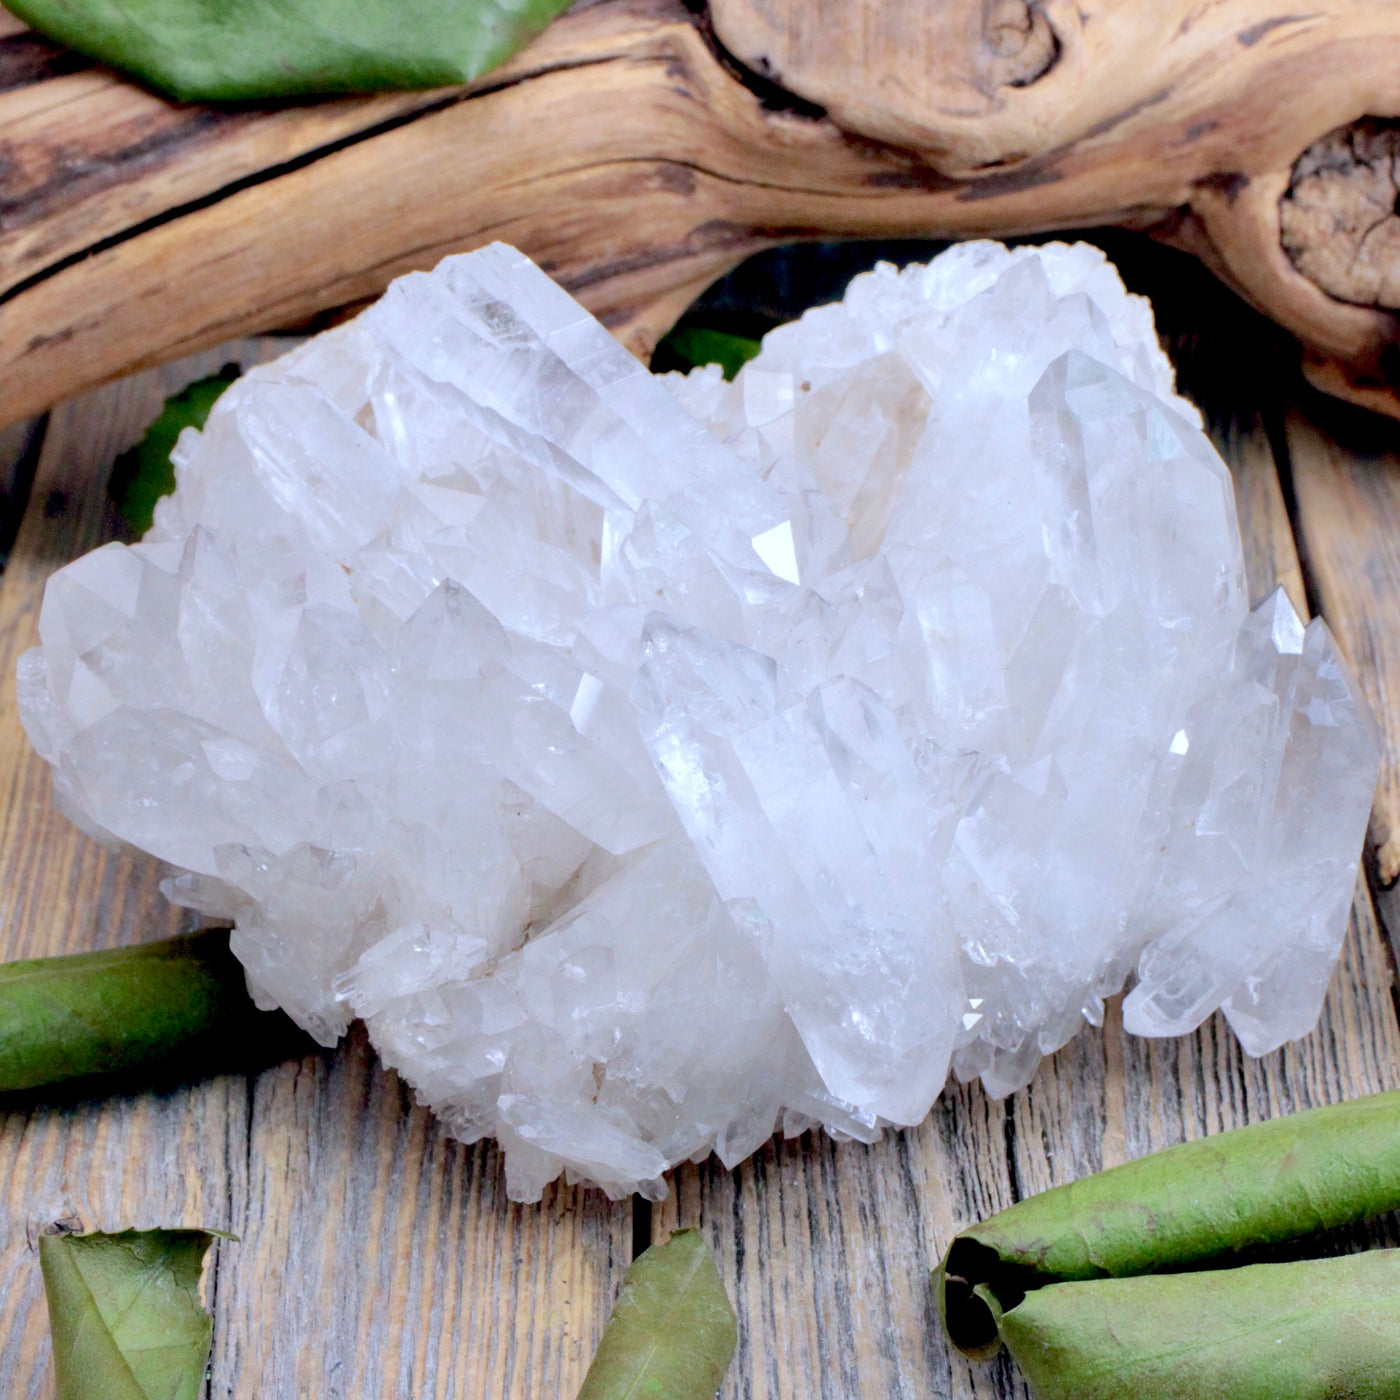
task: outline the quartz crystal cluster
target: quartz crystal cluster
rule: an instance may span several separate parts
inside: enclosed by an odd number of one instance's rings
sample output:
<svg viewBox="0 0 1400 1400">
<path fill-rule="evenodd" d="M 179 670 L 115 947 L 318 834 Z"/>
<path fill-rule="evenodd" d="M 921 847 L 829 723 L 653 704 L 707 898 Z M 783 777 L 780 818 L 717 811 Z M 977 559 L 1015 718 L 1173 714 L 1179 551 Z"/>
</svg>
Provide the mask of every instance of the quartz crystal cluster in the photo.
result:
<svg viewBox="0 0 1400 1400">
<path fill-rule="evenodd" d="M 1221 1006 L 1249 1052 L 1263 1052 L 1313 1025 L 1344 930 L 1379 756 L 1358 688 L 1321 621 L 1303 626 L 1281 591 L 1249 612 L 1231 482 L 1156 346 L 1149 312 L 1094 249 L 1056 245 L 1013 252 L 984 242 L 856 279 L 845 299 L 774 332 L 732 385 L 712 370 L 655 378 L 531 262 L 500 244 L 400 280 L 371 311 L 240 380 L 177 452 L 178 485 L 140 545 L 110 544 L 55 574 L 20 678 L 22 718 L 76 821 L 171 863 L 170 898 L 234 925 L 251 988 L 329 1044 L 360 1016 L 380 1053 L 463 1139 L 498 1138 L 512 1196 L 532 1200 L 561 1171 L 614 1192 L 661 1193 L 667 1165 L 713 1152 L 733 1165 L 773 1133 L 815 1126 L 863 1140 L 924 1117 L 950 1072 L 1013 1091 L 1136 971 L 1124 1018 L 1140 1034 L 1180 1034 Z"/>
</svg>

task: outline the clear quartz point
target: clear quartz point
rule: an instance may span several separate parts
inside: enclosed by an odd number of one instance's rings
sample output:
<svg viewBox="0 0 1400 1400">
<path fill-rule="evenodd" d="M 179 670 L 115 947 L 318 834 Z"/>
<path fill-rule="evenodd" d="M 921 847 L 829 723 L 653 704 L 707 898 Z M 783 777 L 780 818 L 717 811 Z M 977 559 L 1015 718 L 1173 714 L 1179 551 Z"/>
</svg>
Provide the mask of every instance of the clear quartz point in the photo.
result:
<svg viewBox="0 0 1400 1400">
<path fill-rule="evenodd" d="M 237 925 L 233 944 L 260 1004 L 281 1006 L 326 1044 L 362 1017 L 381 1055 L 460 1138 L 502 1143 L 510 1195 L 533 1200 L 557 1177 L 658 1196 L 668 1166 L 715 1152 L 732 1167 L 778 1130 L 867 1140 L 924 1116 L 951 1072 L 1010 1093 L 1137 971 L 1124 1019 L 1139 1034 L 1180 1034 L 1221 1008 L 1250 1052 L 1261 1053 L 1313 1025 L 1344 932 L 1380 751 L 1363 699 L 1323 622 L 1302 624 L 1281 592 L 1249 614 L 1231 483 L 1158 348 L 1148 310 L 1093 248 L 967 243 L 927 265 L 857 277 L 844 300 L 774 332 L 732 385 L 712 369 L 655 378 L 527 259 L 500 244 L 401 279 L 372 310 L 240 380 L 177 449 L 177 487 L 141 544 L 107 545 L 55 574 L 18 681 L 21 717 L 76 822 L 169 862 L 171 899 Z"/>
</svg>

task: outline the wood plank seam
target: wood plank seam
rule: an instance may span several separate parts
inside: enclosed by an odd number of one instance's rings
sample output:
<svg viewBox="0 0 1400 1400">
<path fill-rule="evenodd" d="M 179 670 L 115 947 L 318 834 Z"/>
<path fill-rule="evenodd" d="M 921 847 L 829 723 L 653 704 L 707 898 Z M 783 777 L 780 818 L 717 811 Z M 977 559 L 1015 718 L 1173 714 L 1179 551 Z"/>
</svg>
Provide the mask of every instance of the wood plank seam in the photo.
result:
<svg viewBox="0 0 1400 1400">
<path fill-rule="evenodd" d="M 1298 564 L 1308 612 L 1312 616 L 1322 616 L 1322 597 L 1309 554 L 1307 541 L 1302 526 L 1282 404 L 1272 403 L 1262 410 L 1261 417 L 1275 461 L 1277 474 Z"/>
<path fill-rule="evenodd" d="M 3 434 L 5 441 L 0 456 L 7 455 L 6 448 L 13 454 L 0 473 L 0 572 L 2 572 L 18 533 L 29 499 L 39 462 L 48 423 L 49 414 L 42 414 L 27 423 L 17 425 Z"/>
</svg>

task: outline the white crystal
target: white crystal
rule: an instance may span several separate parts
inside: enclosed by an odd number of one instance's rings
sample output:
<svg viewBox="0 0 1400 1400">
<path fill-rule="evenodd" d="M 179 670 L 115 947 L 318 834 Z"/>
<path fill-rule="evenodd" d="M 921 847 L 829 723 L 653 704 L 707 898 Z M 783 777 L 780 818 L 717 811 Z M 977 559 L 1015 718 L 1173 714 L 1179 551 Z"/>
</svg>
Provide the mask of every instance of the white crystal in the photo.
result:
<svg viewBox="0 0 1400 1400">
<path fill-rule="evenodd" d="M 1281 592 L 1248 616 L 1231 483 L 1155 343 L 1149 312 L 1093 249 L 967 244 L 931 264 L 856 278 L 845 300 L 775 332 L 731 386 L 713 370 L 655 379 L 530 262 L 500 245 L 403 279 L 366 315 L 241 380 L 178 449 L 178 487 L 139 546 L 109 545 L 54 575 L 19 683 L 23 720 L 77 821 L 172 863 L 171 898 L 237 925 L 234 942 L 255 992 L 331 1043 L 358 1014 L 383 1055 L 462 1138 L 498 1137 L 513 1197 L 534 1199 L 556 1175 L 658 1195 L 666 1166 L 714 1151 L 733 1165 L 779 1128 L 862 1138 L 923 1118 L 951 1068 L 1001 1094 L 1015 1088 L 1138 968 L 1124 1019 L 1141 1034 L 1182 1033 L 1220 1006 L 1255 1054 L 1311 1026 L 1341 940 L 1380 755 L 1363 702 L 1323 623 L 1302 627 Z"/>
</svg>

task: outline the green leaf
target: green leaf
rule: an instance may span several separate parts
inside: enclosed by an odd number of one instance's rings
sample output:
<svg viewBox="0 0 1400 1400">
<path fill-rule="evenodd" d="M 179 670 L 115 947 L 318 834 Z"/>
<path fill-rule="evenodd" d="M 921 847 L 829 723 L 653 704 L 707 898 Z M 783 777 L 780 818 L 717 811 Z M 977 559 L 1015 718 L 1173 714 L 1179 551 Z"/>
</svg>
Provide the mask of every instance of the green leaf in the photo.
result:
<svg viewBox="0 0 1400 1400">
<path fill-rule="evenodd" d="M 1009 1313 L 1020 1297 L 1051 1283 L 1154 1273 L 1225 1261 L 1254 1245 L 1277 1244 L 1400 1209 L 1400 1092 L 1393 1091 L 1282 1117 L 1169 1148 L 1026 1199 L 958 1235 L 934 1276 L 935 1293 L 951 1341 L 971 1356 L 987 1356 L 1000 1345 L 989 1296 Z"/>
<path fill-rule="evenodd" d="M 1033 1291 L 997 1318 L 1008 1348 L 1028 1378 L 1037 1400 L 1195 1400 L 1392 1400 L 1400 1390 L 1400 1250 L 1382 1249 L 1349 1256 L 1198 1272 L 1055 1284 Z"/>
<path fill-rule="evenodd" d="M 686 368 L 712 363 L 720 366 L 726 380 L 732 380 L 745 363 L 757 356 L 762 342 L 721 331 L 688 326 L 677 326 L 657 346 L 656 357 L 662 364 L 671 363 Z"/>
<path fill-rule="evenodd" d="M 242 967 L 230 951 L 228 930 L 214 929 L 122 949 L 0 964 L 0 1093 L 21 1092 L 69 1080 L 149 1081 L 173 1076 L 186 1080 L 211 1072 L 252 1069 L 307 1049 L 310 1044 L 283 1014 L 259 1012 L 248 995 Z"/>
<path fill-rule="evenodd" d="M 7 7 L 35 28 L 68 45 L 138 77 L 156 89 L 184 102 L 260 99 L 318 94 L 435 87 L 468 81 L 503 62 L 565 8 L 569 0 L 215 0 L 16 0 Z"/>
<path fill-rule="evenodd" d="M 216 375 L 196 381 L 166 400 L 163 409 L 138 444 L 120 456 L 114 465 L 109 492 L 119 512 L 140 536 L 151 527 L 156 501 L 175 490 L 175 475 L 171 455 L 180 434 L 186 427 L 202 429 L 215 402 L 240 373 L 237 365 L 228 365 Z"/>
<path fill-rule="evenodd" d="M 213 1237 L 203 1230 L 148 1230 L 114 1234 L 46 1235 L 39 1238 L 39 1253 L 52 1331 L 57 1400 L 197 1400 L 202 1393 L 212 1334 L 212 1320 L 201 1305 L 199 1290 L 202 1263 Z"/>
<path fill-rule="evenodd" d="M 678 1230 L 666 1244 L 649 1247 L 630 1267 L 598 1349 L 577 1400 L 713 1400 L 733 1355 L 737 1337 L 734 1313 L 712 1257 L 699 1231 Z"/>
</svg>

